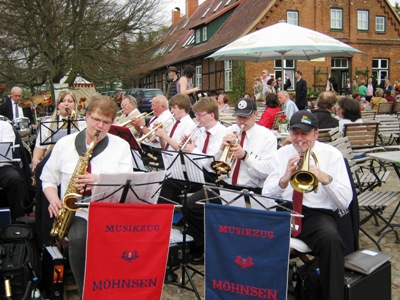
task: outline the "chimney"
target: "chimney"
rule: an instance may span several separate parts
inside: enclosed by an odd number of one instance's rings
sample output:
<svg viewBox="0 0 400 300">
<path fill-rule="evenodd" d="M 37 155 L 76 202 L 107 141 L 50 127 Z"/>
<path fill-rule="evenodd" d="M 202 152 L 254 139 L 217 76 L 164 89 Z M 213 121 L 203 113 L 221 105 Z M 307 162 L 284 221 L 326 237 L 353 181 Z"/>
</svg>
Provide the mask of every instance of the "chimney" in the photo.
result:
<svg viewBox="0 0 400 300">
<path fill-rule="evenodd" d="M 181 16 L 180 13 L 180 9 L 179 7 L 175 7 L 173 11 L 172 9 L 172 25 L 176 25 L 179 21 Z"/>
<path fill-rule="evenodd" d="M 186 14 L 187 18 L 189 18 L 193 15 L 194 11 L 198 8 L 198 0 L 186 0 Z"/>
</svg>

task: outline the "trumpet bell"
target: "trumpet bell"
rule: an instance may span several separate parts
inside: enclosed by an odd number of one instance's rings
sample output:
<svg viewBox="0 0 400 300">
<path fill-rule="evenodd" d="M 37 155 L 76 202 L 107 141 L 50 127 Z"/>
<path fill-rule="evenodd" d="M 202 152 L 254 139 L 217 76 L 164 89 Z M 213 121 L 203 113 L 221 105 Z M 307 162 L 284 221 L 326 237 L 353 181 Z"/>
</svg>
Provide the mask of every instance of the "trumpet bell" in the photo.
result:
<svg viewBox="0 0 400 300">
<path fill-rule="evenodd" d="M 291 176 L 290 183 L 293 188 L 294 189 L 299 192 L 303 193 L 307 193 L 311 192 L 315 190 L 316 191 L 318 187 L 318 180 L 315 175 L 310 172 L 306 171 L 298 171 Z"/>
<path fill-rule="evenodd" d="M 219 175 L 225 175 L 229 174 L 231 170 L 231 166 L 227 163 L 223 161 L 215 161 L 210 164 L 211 168 Z"/>
</svg>

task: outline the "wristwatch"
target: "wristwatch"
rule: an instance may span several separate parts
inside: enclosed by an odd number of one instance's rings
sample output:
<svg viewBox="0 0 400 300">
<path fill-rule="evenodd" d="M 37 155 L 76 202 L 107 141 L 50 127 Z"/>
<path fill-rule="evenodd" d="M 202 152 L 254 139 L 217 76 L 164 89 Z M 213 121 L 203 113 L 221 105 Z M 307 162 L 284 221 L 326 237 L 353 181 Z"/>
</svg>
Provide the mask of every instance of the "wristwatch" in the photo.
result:
<svg viewBox="0 0 400 300">
<path fill-rule="evenodd" d="M 144 130 L 142 129 L 146 126 L 142 125 L 138 128 L 140 128 L 140 130 Z"/>
<path fill-rule="evenodd" d="M 328 175 L 329 180 L 327 184 L 324 185 L 326 185 L 330 184 L 333 180 L 333 177 L 330 175 Z"/>
</svg>

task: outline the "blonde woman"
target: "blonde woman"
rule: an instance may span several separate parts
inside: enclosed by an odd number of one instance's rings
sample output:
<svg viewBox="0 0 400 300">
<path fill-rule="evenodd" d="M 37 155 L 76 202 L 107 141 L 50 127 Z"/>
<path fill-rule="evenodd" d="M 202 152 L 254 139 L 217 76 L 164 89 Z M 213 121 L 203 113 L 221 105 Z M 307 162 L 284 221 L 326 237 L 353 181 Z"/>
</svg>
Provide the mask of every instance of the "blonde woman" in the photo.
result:
<svg viewBox="0 0 400 300">
<path fill-rule="evenodd" d="M 71 115 L 72 111 L 75 111 L 77 107 L 77 102 L 76 98 L 72 92 L 68 91 L 62 91 L 57 99 L 55 106 L 56 108 L 53 114 L 50 118 L 44 120 L 45 122 L 54 121 L 48 126 L 51 130 L 55 130 L 64 124 L 63 119 L 67 119 Z M 41 160 L 45 156 L 46 152 L 50 145 L 41 145 L 41 141 L 47 140 L 50 136 L 50 130 L 43 126 L 39 129 L 43 132 L 39 132 L 37 137 L 32 159 L 32 171 L 35 171 L 37 165 Z M 77 112 L 72 117 L 75 121 L 77 118 Z"/>
</svg>

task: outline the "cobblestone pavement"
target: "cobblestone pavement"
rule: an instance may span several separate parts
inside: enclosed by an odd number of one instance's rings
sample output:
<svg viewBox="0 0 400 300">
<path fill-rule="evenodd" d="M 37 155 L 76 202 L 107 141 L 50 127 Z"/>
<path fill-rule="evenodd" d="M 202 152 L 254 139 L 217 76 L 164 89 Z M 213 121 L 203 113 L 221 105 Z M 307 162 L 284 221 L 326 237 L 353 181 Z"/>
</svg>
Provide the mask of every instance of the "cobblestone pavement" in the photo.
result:
<svg viewBox="0 0 400 300">
<path fill-rule="evenodd" d="M 395 242 L 395 235 L 391 232 L 384 236 L 380 242 L 381 247 L 383 252 L 389 253 L 393 255 L 391 261 L 392 283 L 392 300 L 400 300 L 400 245 Z M 180 299 L 185 300 L 197 299 L 194 292 L 181 287 L 170 284 L 165 284 L 163 289 L 162 300 L 176 300 Z M 399 185 L 400 181 L 393 169 L 387 183 L 379 189 L 399 191 Z M 200 295 L 201 299 L 204 299 L 204 278 L 197 274 L 193 277 L 194 285 Z M 376 247 L 370 239 L 361 232 L 360 233 L 360 248 L 371 248 L 376 249 Z M 373 235 L 379 230 L 379 227 L 375 227 L 372 219 L 362 226 L 367 232 Z M 391 214 L 395 208 L 397 201 L 383 211 L 383 216 L 387 219 Z M 74 290 L 68 293 L 67 300 L 75 300 L 79 299 Z M 400 212 L 398 211 L 393 221 L 393 224 L 400 224 Z M 201 272 L 204 272 L 204 266 L 200 265 L 201 266 L 191 266 Z M 180 268 L 176 273 L 181 277 L 183 275 Z M 293 296 L 289 295 L 288 299 L 290 300 L 295 298 Z M 191 284 L 189 283 L 184 286 L 191 288 Z M 361 213 L 361 217 L 365 214 L 362 210 Z M 397 230 L 400 234 L 400 229 Z"/>
</svg>

